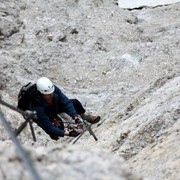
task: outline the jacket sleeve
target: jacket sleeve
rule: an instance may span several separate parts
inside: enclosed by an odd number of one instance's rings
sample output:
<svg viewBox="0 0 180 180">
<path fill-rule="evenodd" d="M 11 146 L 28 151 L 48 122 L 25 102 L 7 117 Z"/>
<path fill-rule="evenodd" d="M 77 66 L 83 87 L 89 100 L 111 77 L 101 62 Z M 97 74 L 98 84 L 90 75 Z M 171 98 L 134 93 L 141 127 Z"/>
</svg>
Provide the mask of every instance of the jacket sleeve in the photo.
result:
<svg viewBox="0 0 180 180">
<path fill-rule="evenodd" d="M 36 111 L 37 115 L 37 120 L 34 121 L 37 123 L 38 127 L 39 126 L 48 134 L 52 136 L 64 137 L 64 130 L 62 130 L 54 126 L 53 125 L 51 121 L 50 121 L 48 116 L 46 115 L 45 110 L 43 107 L 35 107 L 34 110 Z"/>
<path fill-rule="evenodd" d="M 54 92 L 59 96 L 59 100 L 63 111 L 67 113 L 67 114 L 73 118 L 78 115 L 77 114 L 77 113 L 73 105 L 72 101 L 65 96 L 57 86 L 55 86 L 55 90 Z"/>
</svg>

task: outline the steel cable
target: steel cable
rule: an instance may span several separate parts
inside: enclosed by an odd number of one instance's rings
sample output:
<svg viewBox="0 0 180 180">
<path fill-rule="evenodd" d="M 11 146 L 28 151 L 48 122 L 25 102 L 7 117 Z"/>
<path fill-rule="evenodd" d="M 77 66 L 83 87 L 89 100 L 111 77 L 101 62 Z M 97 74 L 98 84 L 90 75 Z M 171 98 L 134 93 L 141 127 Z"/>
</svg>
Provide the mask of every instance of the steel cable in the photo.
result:
<svg viewBox="0 0 180 180">
<path fill-rule="evenodd" d="M 5 128 L 5 129 L 9 135 L 13 142 L 16 148 L 17 153 L 24 163 L 26 167 L 29 171 L 30 172 L 33 179 L 34 180 L 41 180 L 41 179 L 31 162 L 28 158 L 28 157 L 25 151 L 16 137 L 16 136 L 12 130 L 10 126 L 4 117 L 3 113 L 0 110 L 0 119 L 2 122 Z M 23 111 L 19 110 L 19 109 L 12 106 L 8 104 L 1 100 L 1 97 L 0 99 L 0 103 L 20 113 L 24 115 L 25 115 L 27 114 Z"/>
</svg>

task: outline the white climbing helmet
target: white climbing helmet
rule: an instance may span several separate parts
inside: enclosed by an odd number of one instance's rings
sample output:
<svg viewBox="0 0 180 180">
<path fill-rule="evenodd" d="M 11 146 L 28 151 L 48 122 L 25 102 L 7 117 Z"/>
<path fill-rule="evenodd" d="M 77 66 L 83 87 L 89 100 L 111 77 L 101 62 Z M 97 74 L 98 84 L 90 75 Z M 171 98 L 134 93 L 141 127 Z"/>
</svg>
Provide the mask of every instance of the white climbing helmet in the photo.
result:
<svg viewBox="0 0 180 180">
<path fill-rule="evenodd" d="M 38 79 L 36 84 L 37 88 L 38 91 L 43 94 L 49 94 L 53 93 L 55 88 L 54 89 L 54 85 L 48 78 L 44 77 L 42 77 Z"/>
</svg>

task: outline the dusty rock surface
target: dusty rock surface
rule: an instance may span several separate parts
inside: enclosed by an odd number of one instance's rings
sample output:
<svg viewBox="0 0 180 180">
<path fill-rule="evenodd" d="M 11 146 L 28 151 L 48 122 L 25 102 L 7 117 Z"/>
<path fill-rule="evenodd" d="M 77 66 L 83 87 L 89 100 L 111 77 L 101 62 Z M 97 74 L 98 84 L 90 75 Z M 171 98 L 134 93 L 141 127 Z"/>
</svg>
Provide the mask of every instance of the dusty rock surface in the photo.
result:
<svg viewBox="0 0 180 180">
<path fill-rule="evenodd" d="M 16 106 L 18 92 L 21 86 L 30 81 L 35 82 L 40 76 L 48 76 L 70 98 L 78 98 L 83 104 L 88 112 L 100 115 L 103 119 L 96 125 L 92 126 L 93 130 L 98 138 L 97 142 L 87 132 L 73 145 L 73 138 L 63 138 L 57 141 L 53 141 L 40 128 L 33 124 L 37 139 L 37 143 L 33 141 L 29 126 L 17 137 L 25 149 L 42 179 L 92 179 L 144 179 L 148 180 L 155 179 L 180 179 L 179 171 L 180 163 L 180 138 L 179 133 L 180 123 L 180 18 L 180 3 L 172 4 L 153 8 L 147 7 L 131 10 L 123 9 L 118 6 L 116 1 L 102 0 L 95 1 L 73 0 L 9 0 L 0 2 L 0 89 L 2 100 Z M 0 165 L 0 179 L 32 179 L 31 175 L 25 167 L 17 154 L 13 143 L 1 123 L 0 128 Z M 14 131 L 24 121 L 21 115 L 1 105 L 0 109 Z"/>
</svg>

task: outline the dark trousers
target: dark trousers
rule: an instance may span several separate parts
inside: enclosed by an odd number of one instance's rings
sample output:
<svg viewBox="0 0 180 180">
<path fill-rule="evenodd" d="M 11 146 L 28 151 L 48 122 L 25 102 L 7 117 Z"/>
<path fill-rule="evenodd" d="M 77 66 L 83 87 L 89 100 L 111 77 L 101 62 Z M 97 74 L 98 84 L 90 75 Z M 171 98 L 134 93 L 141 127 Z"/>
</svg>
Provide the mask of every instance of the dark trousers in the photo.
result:
<svg viewBox="0 0 180 180">
<path fill-rule="evenodd" d="M 77 114 L 81 114 L 85 113 L 85 110 L 82 105 L 80 101 L 76 99 L 70 99 L 72 102 L 75 109 L 77 113 Z"/>
</svg>

